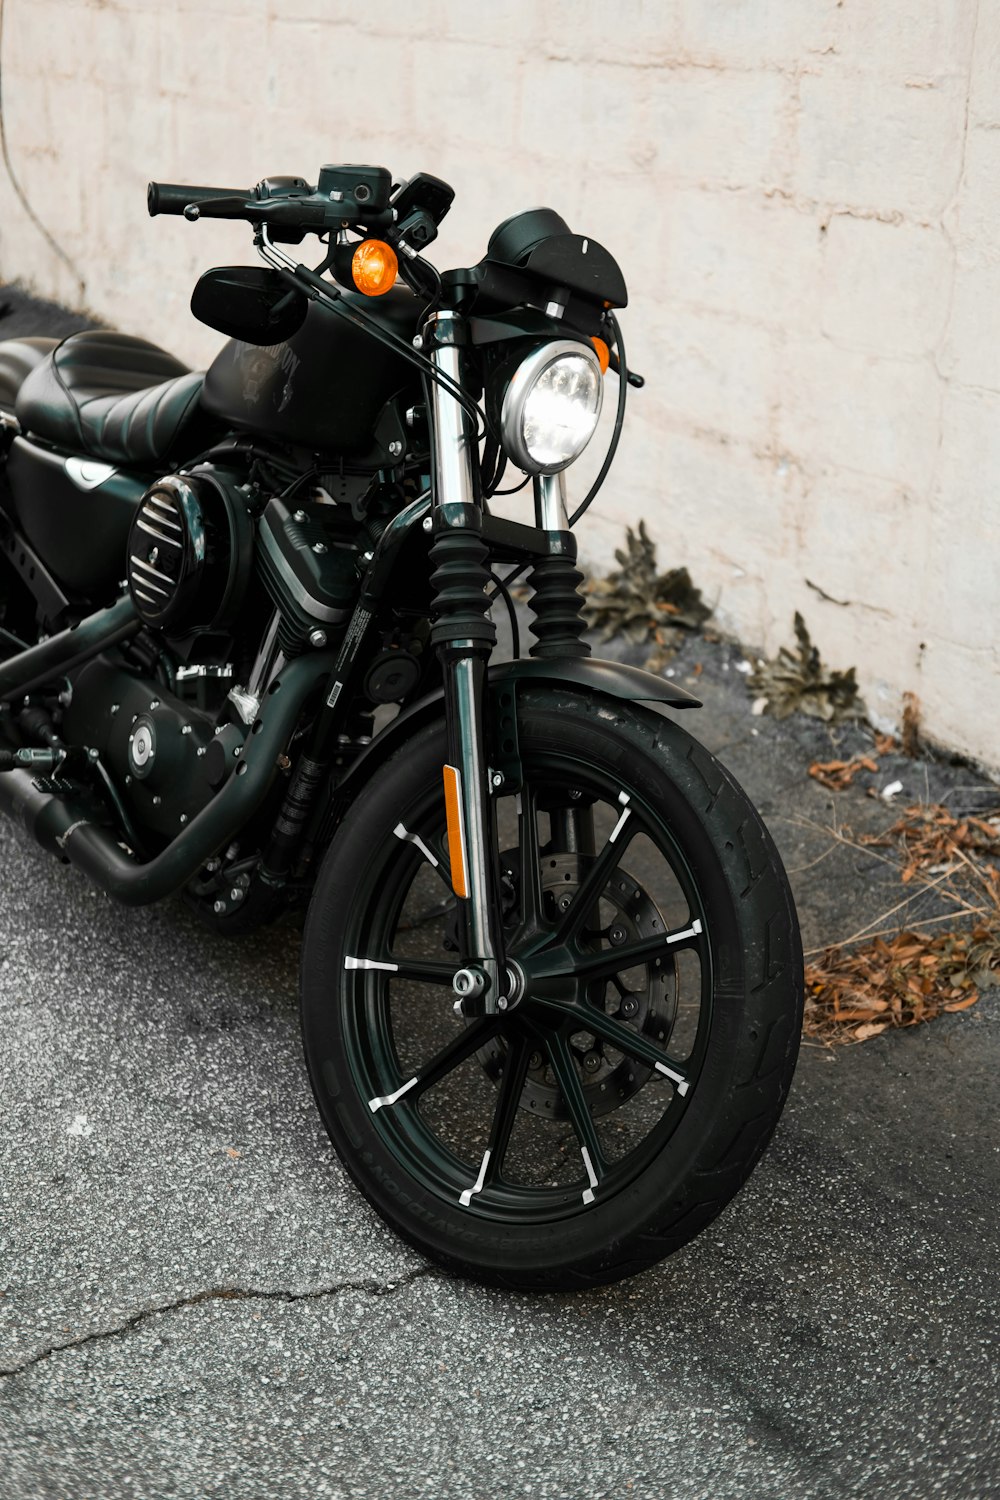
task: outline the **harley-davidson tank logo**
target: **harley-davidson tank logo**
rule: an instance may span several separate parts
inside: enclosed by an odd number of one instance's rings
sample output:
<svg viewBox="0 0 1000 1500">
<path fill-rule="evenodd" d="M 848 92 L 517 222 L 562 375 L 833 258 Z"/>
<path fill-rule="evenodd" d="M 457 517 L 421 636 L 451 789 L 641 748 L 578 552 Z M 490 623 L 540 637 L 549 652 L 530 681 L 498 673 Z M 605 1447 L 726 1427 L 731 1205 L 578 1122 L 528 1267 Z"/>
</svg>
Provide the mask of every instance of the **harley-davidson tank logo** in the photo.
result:
<svg viewBox="0 0 1000 1500">
<path fill-rule="evenodd" d="M 293 382 L 301 361 L 286 342 L 270 346 L 259 346 L 236 340 L 235 347 L 235 359 L 242 382 L 244 402 L 249 406 L 254 406 L 267 397 L 279 414 L 285 410 L 292 398 Z"/>
</svg>

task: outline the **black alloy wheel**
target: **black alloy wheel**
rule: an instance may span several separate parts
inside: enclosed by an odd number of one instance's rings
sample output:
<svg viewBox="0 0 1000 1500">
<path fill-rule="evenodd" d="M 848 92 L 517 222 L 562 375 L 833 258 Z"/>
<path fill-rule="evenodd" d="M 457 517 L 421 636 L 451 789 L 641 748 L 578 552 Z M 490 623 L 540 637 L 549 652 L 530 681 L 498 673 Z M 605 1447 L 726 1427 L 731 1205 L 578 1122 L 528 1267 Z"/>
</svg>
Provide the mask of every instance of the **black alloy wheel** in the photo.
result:
<svg viewBox="0 0 1000 1500">
<path fill-rule="evenodd" d="M 533 689 L 521 694 L 519 742 L 525 783 L 516 795 L 499 788 L 495 808 L 507 957 L 505 1009 L 494 1016 L 457 1014 L 451 980 L 461 964 L 446 850 L 441 782 L 444 727 L 427 730 L 385 766 L 348 813 L 321 871 L 306 926 L 301 1007 L 307 1063 L 325 1124 L 350 1173 L 383 1217 L 420 1249 L 454 1269 L 509 1285 L 558 1288 L 593 1284 L 633 1273 L 679 1247 L 715 1215 L 745 1180 L 777 1121 L 794 1065 L 801 1011 L 801 960 L 794 912 L 781 864 L 756 813 L 723 769 L 673 722 L 638 708 L 567 690 Z"/>
</svg>

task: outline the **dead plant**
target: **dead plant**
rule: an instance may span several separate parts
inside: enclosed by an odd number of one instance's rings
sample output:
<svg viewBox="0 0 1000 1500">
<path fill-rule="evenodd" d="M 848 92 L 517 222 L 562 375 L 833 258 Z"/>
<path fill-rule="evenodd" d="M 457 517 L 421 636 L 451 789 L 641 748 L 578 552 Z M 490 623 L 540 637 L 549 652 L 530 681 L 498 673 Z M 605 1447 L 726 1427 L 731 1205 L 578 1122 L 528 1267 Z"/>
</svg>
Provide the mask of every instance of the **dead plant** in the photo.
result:
<svg viewBox="0 0 1000 1500">
<path fill-rule="evenodd" d="M 896 752 L 899 748 L 897 742 L 891 735 L 875 732 L 873 753 L 865 755 L 856 755 L 850 761 L 834 760 L 825 762 L 815 761 L 808 766 L 808 775 L 829 790 L 840 791 L 850 787 L 859 773 L 864 770 L 875 775 L 879 771 L 878 757 Z"/>
<path fill-rule="evenodd" d="M 650 670 L 658 670 L 674 655 L 685 632 L 697 631 L 712 612 L 684 566 L 661 573 L 657 570 L 656 546 L 647 533 L 644 521 L 640 521 L 637 533 L 627 527 L 625 549 L 616 549 L 615 556 L 620 566 L 603 578 L 590 580 L 586 586 L 585 615 L 590 626 L 600 631 L 604 641 L 620 635 L 635 645 L 648 644 L 654 649 L 646 664 Z"/>
<path fill-rule="evenodd" d="M 920 753 L 921 729 L 921 707 L 919 697 L 911 692 L 904 692 L 901 733 L 903 754 L 911 758 L 916 758 Z"/>
<path fill-rule="evenodd" d="M 762 703 L 762 709 L 780 720 L 797 711 L 831 724 L 865 717 L 866 711 L 857 689 L 855 667 L 844 671 L 828 669 L 823 663 L 800 613 L 796 612 L 793 623 L 798 646 L 794 652 L 783 646 L 773 661 L 759 660 L 747 680 L 749 688 Z"/>
</svg>

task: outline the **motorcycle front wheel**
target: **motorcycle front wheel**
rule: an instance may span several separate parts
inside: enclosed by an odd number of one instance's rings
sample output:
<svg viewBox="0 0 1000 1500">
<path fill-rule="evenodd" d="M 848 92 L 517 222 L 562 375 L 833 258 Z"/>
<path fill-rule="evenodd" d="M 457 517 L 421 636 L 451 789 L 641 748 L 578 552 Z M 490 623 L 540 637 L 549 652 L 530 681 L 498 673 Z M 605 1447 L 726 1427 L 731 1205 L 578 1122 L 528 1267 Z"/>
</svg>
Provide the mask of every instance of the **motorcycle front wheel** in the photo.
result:
<svg viewBox="0 0 1000 1500">
<path fill-rule="evenodd" d="M 496 846 L 508 962 L 504 1011 L 471 1018 L 456 1012 L 452 978 L 459 965 L 457 914 L 447 860 L 441 769 L 447 757 L 443 723 L 422 731 L 373 776 L 339 827 L 317 881 L 303 938 L 302 1009 L 305 1055 L 317 1102 L 334 1145 L 352 1177 L 382 1218 L 424 1254 L 460 1273 L 512 1287 L 563 1290 L 609 1282 L 638 1272 L 680 1248 L 712 1220 L 744 1183 L 774 1130 L 795 1068 L 802 1012 L 802 957 L 793 902 L 779 856 L 758 815 L 730 774 L 676 723 L 638 706 L 570 689 L 522 688 L 517 705 L 522 786 L 495 796 Z"/>
</svg>

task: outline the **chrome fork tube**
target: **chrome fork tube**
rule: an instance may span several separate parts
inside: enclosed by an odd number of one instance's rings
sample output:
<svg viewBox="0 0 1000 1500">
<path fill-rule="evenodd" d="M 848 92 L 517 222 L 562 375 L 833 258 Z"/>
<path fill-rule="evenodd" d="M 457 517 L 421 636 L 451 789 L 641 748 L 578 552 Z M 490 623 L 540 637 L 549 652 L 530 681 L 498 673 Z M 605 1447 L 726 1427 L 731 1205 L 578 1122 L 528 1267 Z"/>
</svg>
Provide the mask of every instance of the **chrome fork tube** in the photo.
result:
<svg viewBox="0 0 1000 1500">
<path fill-rule="evenodd" d="M 485 984 L 482 1001 L 475 1004 L 490 1014 L 506 1006 L 493 844 L 491 792 L 485 745 L 484 710 L 487 665 L 495 637 L 485 598 L 478 594 L 477 576 L 487 579 L 480 542 L 481 515 L 475 481 L 476 435 L 459 401 L 437 381 L 429 382 L 435 462 L 433 506 L 438 617 L 432 633 L 443 668 L 450 765 L 457 771 L 462 832 L 461 848 L 452 840 L 453 857 L 464 858 L 464 898 L 454 868 L 453 879 L 463 920 L 466 965 L 481 972 Z M 436 367 L 456 384 L 462 383 L 458 338 L 464 321 L 453 312 L 440 312 L 426 331 L 432 338 L 431 357 Z"/>
<path fill-rule="evenodd" d="M 469 522 L 456 508 L 476 505 L 472 463 L 472 447 L 476 437 L 470 432 L 468 417 L 455 397 L 437 381 L 431 381 L 436 483 L 433 502 L 436 515 L 447 525 L 465 526 Z M 435 342 L 431 357 L 435 366 L 456 385 L 460 385 L 460 356 L 457 344 Z M 433 327 L 437 337 L 454 338 L 463 321 L 453 312 L 441 312 L 433 319 Z"/>
<path fill-rule="evenodd" d="M 565 471 L 559 471 L 558 473 L 537 475 L 534 481 L 534 491 L 536 526 L 549 532 L 563 532 L 568 530 L 568 513 L 566 499 Z"/>
</svg>

